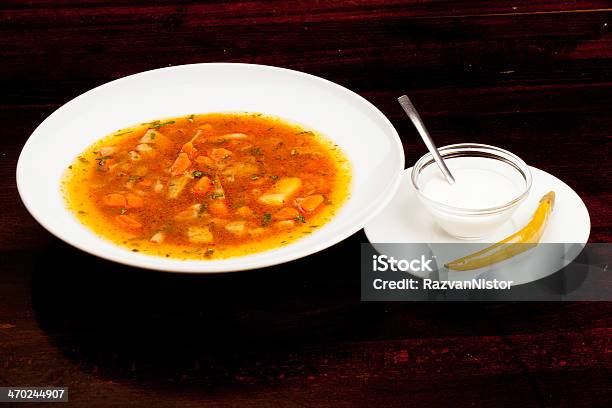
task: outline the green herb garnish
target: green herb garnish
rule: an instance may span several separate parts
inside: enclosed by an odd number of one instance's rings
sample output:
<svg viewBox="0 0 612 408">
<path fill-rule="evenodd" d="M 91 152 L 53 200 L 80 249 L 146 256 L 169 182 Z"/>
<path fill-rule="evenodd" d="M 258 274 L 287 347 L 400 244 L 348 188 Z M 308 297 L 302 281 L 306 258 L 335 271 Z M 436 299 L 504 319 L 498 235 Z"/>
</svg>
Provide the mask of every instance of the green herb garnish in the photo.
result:
<svg viewBox="0 0 612 408">
<path fill-rule="evenodd" d="M 294 218 L 296 219 L 293 220 L 300 222 L 305 223 L 306 221 L 305 217 L 301 214 Z"/>
<path fill-rule="evenodd" d="M 193 171 L 192 176 L 193 174 L 194 178 L 198 178 L 198 179 L 202 177 L 203 176 L 203 172 L 201 171 Z"/>
<path fill-rule="evenodd" d="M 211 196 L 212 199 L 224 198 L 224 194 L 222 193 L 213 193 Z"/>
<path fill-rule="evenodd" d="M 120 211 L 120 215 L 124 215 L 127 211 L 126 209 L 122 208 Z"/>
<path fill-rule="evenodd" d="M 260 176 L 258 175 L 251 175 L 251 180 L 256 180 L 260 179 Z"/>
<path fill-rule="evenodd" d="M 270 213 L 264 213 L 262 222 L 262 226 L 267 226 L 271 221 L 272 217 Z"/>
<path fill-rule="evenodd" d="M 175 121 L 173 120 L 165 122 L 162 123 L 158 123 L 151 126 L 153 127 L 151 128 L 158 129 L 161 127 L 166 125 L 175 123 Z"/>
<path fill-rule="evenodd" d="M 258 147 L 256 147 L 251 149 L 251 154 L 255 156 L 259 156 L 262 155 L 261 149 Z"/>
</svg>

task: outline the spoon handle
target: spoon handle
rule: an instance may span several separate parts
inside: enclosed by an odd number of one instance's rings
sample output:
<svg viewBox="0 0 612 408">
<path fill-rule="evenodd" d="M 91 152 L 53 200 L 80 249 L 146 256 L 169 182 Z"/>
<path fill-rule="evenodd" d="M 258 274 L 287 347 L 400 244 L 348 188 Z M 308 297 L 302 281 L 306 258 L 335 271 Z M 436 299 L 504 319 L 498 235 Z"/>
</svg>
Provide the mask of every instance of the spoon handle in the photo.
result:
<svg viewBox="0 0 612 408">
<path fill-rule="evenodd" d="M 429 134 L 423 122 L 411 101 L 406 94 L 398 98 L 398 101 L 406 113 L 413 123 L 428 149 L 433 156 L 439 168 L 446 178 L 449 183 L 452 184 L 456 181 L 440 155 L 436 146 L 433 140 Z"/>
</svg>

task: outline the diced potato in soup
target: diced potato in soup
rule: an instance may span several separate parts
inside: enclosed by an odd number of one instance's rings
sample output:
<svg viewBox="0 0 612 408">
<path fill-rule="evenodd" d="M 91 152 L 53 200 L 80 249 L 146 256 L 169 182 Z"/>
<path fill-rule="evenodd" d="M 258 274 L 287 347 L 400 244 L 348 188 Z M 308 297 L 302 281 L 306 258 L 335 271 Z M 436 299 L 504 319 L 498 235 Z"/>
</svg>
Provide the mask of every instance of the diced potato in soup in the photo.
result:
<svg viewBox="0 0 612 408">
<path fill-rule="evenodd" d="M 190 180 L 189 176 L 182 175 L 184 176 L 180 176 L 171 178 L 168 182 L 168 199 L 175 199 L 179 196 Z"/>
<path fill-rule="evenodd" d="M 244 255 L 276 248 L 316 232 L 317 228 L 329 221 L 348 196 L 350 188 L 350 168 L 340 149 L 320 134 L 277 118 L 260 114 L 232 114 L 213 113 L 158 120 L 118 131 L 101 140 L 79 155 L 67 171 L 63 185 L 67 204 L 81 222 L 103 237 L 132 251 L 160 257 L 183 259 L 211 259 Z"/>
<path fill-rule="evenodd" d="M 258 199 L 261 203 L 273 206 L 280 206 L 284 204 L 294 195 L 298 192 L 302 184 L 301 180 L 296 177 L 285 177 L 287 178 L 282 178 L 278 181 L 263 195 Z"/>
<path fill-rule="evenodd" d="M 208 227 L 200 227 L 192 226 L 188 227 L 187 234 L 189 241 L 195 243 L 213 243 L 213 235 Z"/>
</svg>

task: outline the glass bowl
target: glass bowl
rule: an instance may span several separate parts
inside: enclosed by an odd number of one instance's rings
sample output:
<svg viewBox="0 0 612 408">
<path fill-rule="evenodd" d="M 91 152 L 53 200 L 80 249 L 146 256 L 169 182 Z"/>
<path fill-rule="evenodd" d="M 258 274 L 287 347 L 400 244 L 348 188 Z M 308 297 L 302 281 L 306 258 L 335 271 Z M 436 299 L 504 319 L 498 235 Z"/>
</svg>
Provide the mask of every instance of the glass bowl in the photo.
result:
<svg viewBox="0 0 612 408">
<path fill-rule="evenodd" d="M 516 192 L 512 194 L 513 198 L 495 206 L 485 206 L 481 208 L 463 208 L 436 200 L 424 193 L 424 187 L 435 177 L 441 177 L 441 173 L 430 152 L 418 160 L 412 170 L 411 179 L 420 201 L 442 229 L 454 237 L 461 239 L 480 239 L 492 233 L 508 220 L 516 209 L 529 194 L 532 183 L 532 178 L 530 170 L 526 163 L 513 153 L 497 147 L 483 144 L 464 143 L 445 146 L 439 149 L 440 154 L 451 171 L 459 172 L 463 169 L 476 169 L 494 173 L 495 177 L 504 177 L 513 187 Z M 495 186 L 491 186 L 491 191 L 495 190 Z M 495 182 L 492 177 L 491 182 Z"/>
</svg>

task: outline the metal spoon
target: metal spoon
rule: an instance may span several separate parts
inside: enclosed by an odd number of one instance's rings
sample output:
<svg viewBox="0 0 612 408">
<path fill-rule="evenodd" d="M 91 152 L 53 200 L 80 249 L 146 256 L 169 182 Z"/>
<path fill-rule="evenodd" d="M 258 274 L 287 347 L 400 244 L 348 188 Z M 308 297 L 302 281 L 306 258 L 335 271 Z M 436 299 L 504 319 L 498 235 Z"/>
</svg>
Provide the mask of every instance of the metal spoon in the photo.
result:
<svg viewBox="0 0 612 408">
<path fill-rule="evenodd" d="M 433 156 L 440 170 L 444 175 L 449 184 L 452 184 L 456 181 L 439 153 L 433 140 L 429 134 L 424 124 L 414 106 L 406 94 L 398 98 L 398 101 L 415 126 L 428 149 Z"/>
</svg>

